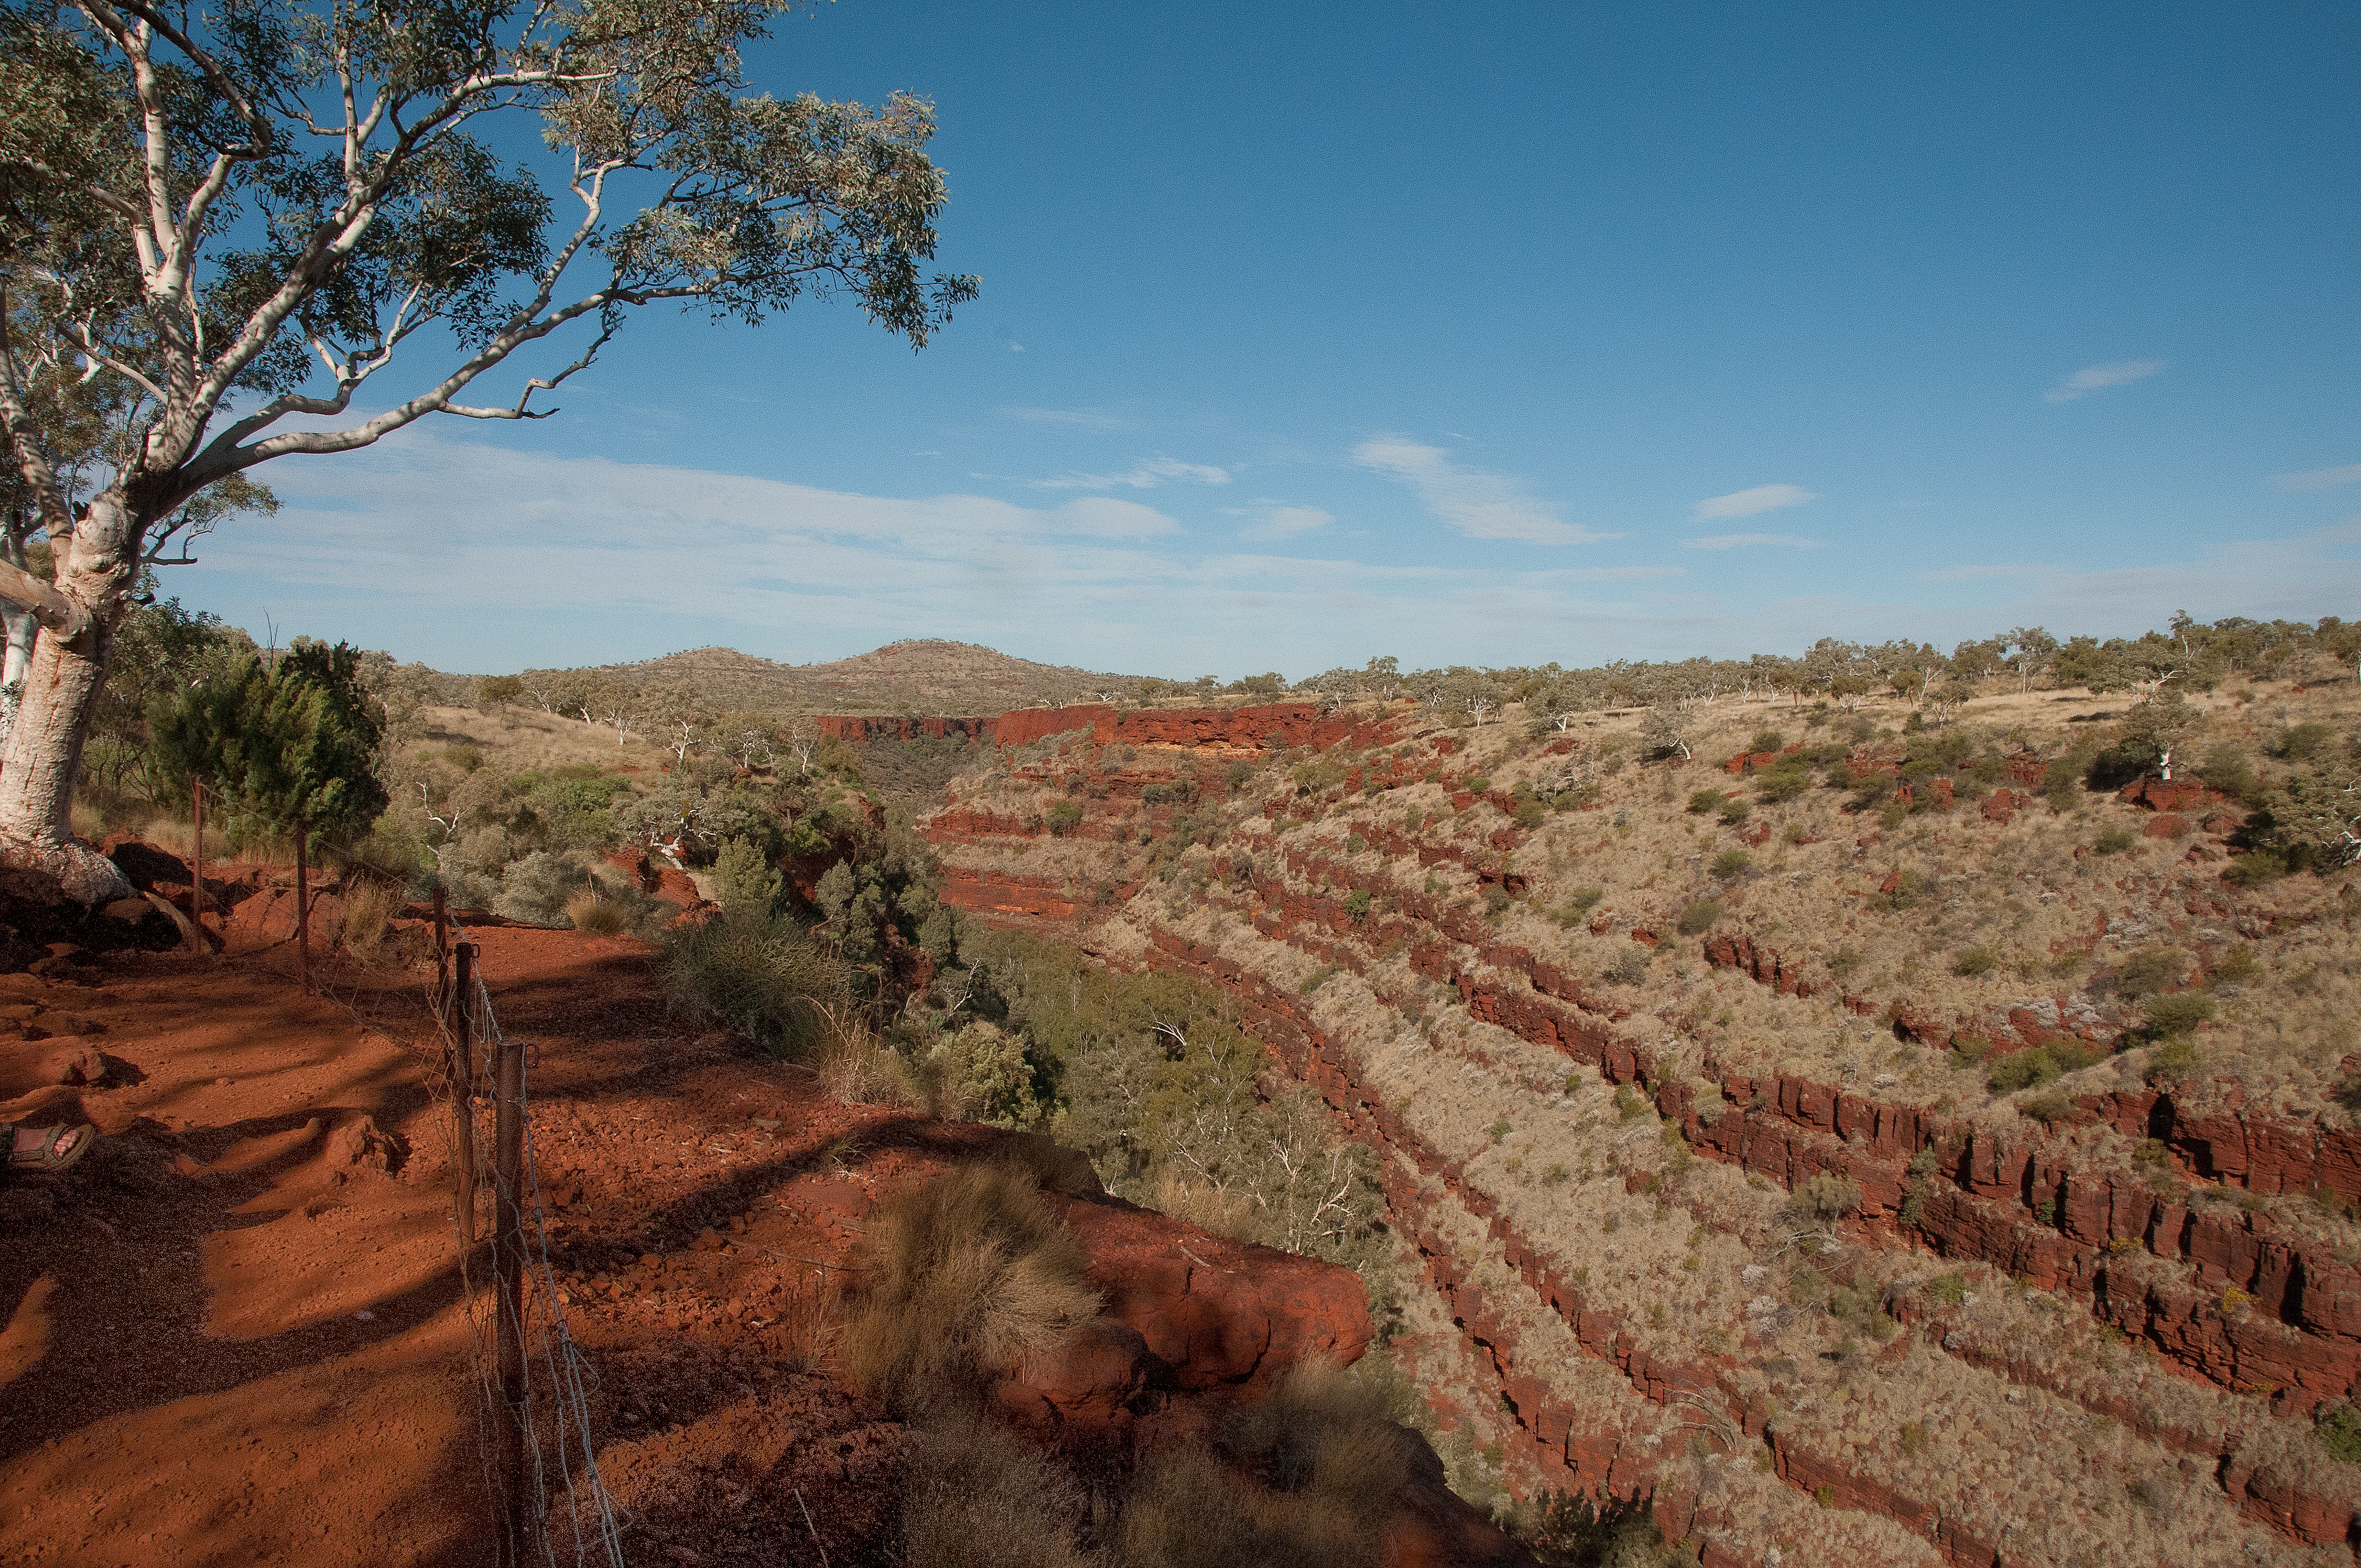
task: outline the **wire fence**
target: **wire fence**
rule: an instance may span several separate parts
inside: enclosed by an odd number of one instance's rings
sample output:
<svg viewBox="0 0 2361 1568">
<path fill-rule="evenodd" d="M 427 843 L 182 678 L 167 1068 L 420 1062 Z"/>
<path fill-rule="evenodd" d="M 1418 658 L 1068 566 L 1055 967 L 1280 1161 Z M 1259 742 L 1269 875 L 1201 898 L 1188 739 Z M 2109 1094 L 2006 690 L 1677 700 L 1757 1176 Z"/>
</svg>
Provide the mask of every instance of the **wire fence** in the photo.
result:
<svg viewBox="0 0 2361 1568">
<path fill-rule="evenodd" d="M 470 944 L 458 944 L 459 984 L 447 988 L 438 969 L 435 1010 L 446 1055 L 444 1086 L 450 1095 L 455 1153 L 495 1146 L 507 1131 L 513 1158 L 455 1160 L 473 1179 L 455 1191 L 454 1222 L 469 1332 L 471 1377 L 476 1386 L 479 1469 L 505 1567 L 625 1568 L 617 1509 L 599 1473 L 589 1418 L 596 1372 L 569 1332 L 549 1254 L 545 1215 L 533 1153 L 526 1048 L 504 1036 Z M 488 1192 L 494 1219 L 485 1246 L 476 1220 Z M 481 1137 L 485 1100 L 490 1101 L 493 1139 Z"/>
</svg>

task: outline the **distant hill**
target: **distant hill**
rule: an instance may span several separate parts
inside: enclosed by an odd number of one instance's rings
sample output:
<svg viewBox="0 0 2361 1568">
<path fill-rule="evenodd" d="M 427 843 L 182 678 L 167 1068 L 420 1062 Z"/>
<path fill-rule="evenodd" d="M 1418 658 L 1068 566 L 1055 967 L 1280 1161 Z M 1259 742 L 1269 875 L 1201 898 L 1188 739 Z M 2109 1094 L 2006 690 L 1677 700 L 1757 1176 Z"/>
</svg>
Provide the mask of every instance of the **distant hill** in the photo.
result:
<svg viewBox="0 0 2361 1568">
<path fill-rule="evenodd" d="M 693 684 L 718 706 L 760 711 L 805 711 L 843 714 L 908 711 L 920 714 L 988 714 L 1044 701 L 1058 705 L 1128 685 L 1137 678 L 1033 663 L 979 645 L 924 638 L 896 642 L 844 660 L 805 665 L 785 665 L 722 647 L 697 649 L 639 663 L 602 667 L 599 675 L 637 685 L 680 681 Z"/>
</svg>

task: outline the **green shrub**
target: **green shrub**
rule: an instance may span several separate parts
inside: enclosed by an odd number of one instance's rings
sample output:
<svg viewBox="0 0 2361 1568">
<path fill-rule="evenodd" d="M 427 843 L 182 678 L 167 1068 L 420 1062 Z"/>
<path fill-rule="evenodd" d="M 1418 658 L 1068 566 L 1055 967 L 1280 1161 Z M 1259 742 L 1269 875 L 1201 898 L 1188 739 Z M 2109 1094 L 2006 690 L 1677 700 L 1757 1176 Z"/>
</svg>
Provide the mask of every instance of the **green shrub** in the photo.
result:
<svg viewBox="0 0 2361 1568">
<path fill-rule="evenodd" d="M 1496 917 L 1504 913 L 1511 902 L 1511 895 L 1500 883 L 1487 883 L 1480 897 L 1487 916 Z"/>
<path fill-rule="evenodd" d="M 1749 744 L 1749 749 L 1752 753 L 1781 752 L 1786 744 L 1784 734 L 1777 730 L 1765 729 L 1755 733 Z"/>
<path fill-rule="evenodd" d="M 808 940 L 803 929 L 786 917 L 743 906 L 694 925 L 668 931 L 660 967 L 668 998 L 680 1010 L 714 1022 L 749 1041 L 793 1060 L 805 1058 L 829 1034 L 828 1010 L 841 1007 L 848 994 L 848 975 L 842 963 Z"/>
<path fill-rule="evenodd" d="M 1604 898 L 1603 886 L 1593 884 L 1575 888 L 1567 895 L 1558 917 L 1562 925 L 1571 925 L 1591 910 Z"/>
<path fill-rule="evenodd" d="M 1348 895 L 1345 901 L 1345 908 L 1348 918 L 1356 924 L 1366 920 L 1369 914 L 1371 906 L 1371 894 L 1366 890 L 1356 890 Z"/>
<path fill-rule="evenodd" d="M 1862 1201 L 1859 1184 L 1835 1172 L 1823 1170 L 1795 1189 L 1791 1196 L 1790 1207 L 1800 1216 L 1823 1223 L 1830 1223 L 1859 1209 Z"/>
<path fill-rule="evenodd" d="M 2177 982 L 2188 967 L 2187 956 L 2169 947 L 2147 947 L 2129 955 L 2116 970 L 2113 986 L 2120 995 L 2134 998 L 2153 994 Z"/>
<path fill-rule="evenodd" d="M 1612 1099 L 1620 1121 L 1629 1122 L 1646 1114 L 1649 1108 L 1646 1101 L 1628 1083 L 1620 1083 Z"/>
<path fill-rule="evenodd" d="M 2182 992 L 2156 998 L 2147 1007 L 2147 1025 L 2157 1038 L 2174 1038 L 2192 1033 L 2199 1025 L 2213 1016 L 2215 1006 L 2213 999 L 2200 992 Z"/>
<path fill-rule="evenodd" d="M 1719 808 L 1725 797 L 1723 792 L 1716 787 L 1696 790 L 1689 798 L 1686 809 L 1690 814 L 1702 815 L 1713 812 Z"/>
<path fill-rule="evenodd" d="M 1538 799 L 1528 799 L 1518 804 L 1511 815 L 1513 823 L 1520 828 L 1529 831 L 1539 828 L 1547 818 L 1549 808 Z"/>
<path fill-rule="evenodd" d="M 1751 855 L 1744 850 L 1732 848 L 1718 853 L 1709 864 L 1710 874 L 1717 880 L 1727 882 L 1744 874 L 1752 865 Z"/>
<path fill-rule="evenodd" d="M 2078 1070 L 2103 1059 L 2105 1053 L 2102 1049 L 2070 1041 L 2060 1040 L 2003 1056 L 1993 1065 L 1988 1081 L 1993 1093 L 2004 1093 L 2049 1083 L 2066 1072 Z"/>
<path fill-rule="evenodd" d="M 1752 806 L 1750 802 L 1742 797 L 1733 797 L 1724 801 L 1719 810 L 1719 820 L 1726 825 L 1734 826 L 1745 820 L 1751 814 Z"/>
<path fill-rule="evenodd" d="M 2170 1087 L 2186 1081 L 2197 1069 L 2197 1054 L 2193 1045 L 2186 1039 L 2176 1039 L 2161 1044 L 2150 1055 L 2144 1075 L 2149 1085 Z"/>
<path fill-rule="evenodd" d="M 1507 1137 L 1513 1129 L 1510 1124 L 1504 1118 L 1498 1120 L 1488 1130 L 1491 1143 L 1497 1146 Z"/>
<path fill-rule="evenodd" d="M 2092 847 L 2099 855 L 2114 855 L 2133 849 L 2139 838 L 2127 828 L 2118 824 L 2110 824 L 2100 830 Z"/>
<path fill-rule="evenodd" d="M 848 1379 L 901 1409 L 922 1409 L 937 1399 L 969 1389 L 1024 1352 L 1050 1348 L 1099 1310 L 1100 1298 L 1085 1280 L 1083 1248 L 1045 1202 L 1032 1176 L 1010 1165 L 960 1166 L 889 1199 L 872 1218 L 855 1255 L 840 1351 Z"/>
<path fill-rule="evenodd" d="M 1634 987 L 1642 983 L 1648 976 L 1653 959 L 1653 951 L 1643 944 L 1634 943 L 1621 953 L 1607 970 L 1605 978 L 1613 983 Z"/>
<path fill-rule="evenodd" d="M 2323 1410 L 2318 1418 L 2315 1430 L 2321 1443 L 2332 1457 L 2345 1463 L 2361 1464 L 2361 1413 L 2349 1405 L 2340 1405 Z"/>
<path fill-rule="evenodd" d="M 1081 824 L 1083 817 L 1083 808 L 1080 803 L 1072 800 L 1060 800 L 1049 807 L 1046 817 L 1049 828 L 1053 836 L 1062 837 L 1070 833 Z"/>
<path fill-rule="evenodd" d="M 2048 1090 L 2031 1096 L 2019 1103 L 2018 1108 L 2021 1113 L 2046 1125 L 2052 1125 L 2071 1116 L 2076 1109 L 2073 1100 L 2061 1091 Z"/>
<path fill-rule="evenodd" d="M 2243 751 L 2233 746 L 2222 745 L 2209 751 L 2197 771 L 2198 776 L 2208 785 L 2250 806 L 2261 805 L 2265 789 L 2251 762 Z"/>
<path fill-rule="evenodd" d="M 1959 976 L 1970 978 L 1978 977 L 1990 973 L 1999 967 L 2000 959 L 1987 948 L 1978 946 L 1960 950 L 1954 958 L 1953 971 Z"/>
<path fill-rule="evenodd" d="M 2260 973 L 2260 967 L 2256 960 L 2252 948 L 2245 944 L 2233 944 L 2216 963 L 2208 980 L 2209 985 L 2243 984 L 2252 981 Z"/>
<path fill-rule="evenodd" d="M 2283 850 L 2267 847 L 2258 847 L 2245 853 L 2234 856 L 2221 874 L 2221 878 L 2226 884 L 2242 889 L 2252 889 L 2283 878 L 2295 870 L 2290 859 Z"/>
<path fill-rule="evenodd" d="M 2324 723 L 2311 721 L 2296 725 L 2282 732 L 2273 749 L 2275 755 L 2287 760 L 2307 761 L 2318 756 L 2335 734 L 2332 727 Z"/>
<path fill-rule="evenodd" d="M 1685 907 L 1678 918 L 1676 929 L 1682 936 L 1697 936 L 1709 929 L 1720 917 L 1722 911 L 1718 900 L 1697 900 Z"/>
<path fill-rule="evenodd" d="M 1840 982 L 1849 979 L 1865 961 L 1864 956 L 1850 945 L 1841 945 L 1826 961 L 1830 973 Z"/>
</svg>

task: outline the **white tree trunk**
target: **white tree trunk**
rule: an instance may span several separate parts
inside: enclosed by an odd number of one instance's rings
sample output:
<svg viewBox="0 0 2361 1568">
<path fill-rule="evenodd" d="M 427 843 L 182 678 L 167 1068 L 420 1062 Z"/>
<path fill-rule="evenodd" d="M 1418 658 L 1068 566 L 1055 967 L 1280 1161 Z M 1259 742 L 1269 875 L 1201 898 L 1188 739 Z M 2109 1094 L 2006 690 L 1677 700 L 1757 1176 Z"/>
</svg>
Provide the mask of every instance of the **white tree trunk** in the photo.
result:
<svg viewBox="0 0 2361 1568">
<path fill-rule="evenodd" d="M 46 904 L 59 894 L 87 905 L 131 896 L 134 891 L 111 861 L 71 836 L 71 806 L 83 747 L 116 630 L 127 609 L 133 571 L 131 542 L 138 537 L 118 492 L 99 495 L 67 541 L 51 541 L 59 564 L 54 585 L 57 592 L 89 614 L 89 626 L 76 637 L 38 637 L 27 663 L 16 719 L 0 749 L 0 891 Z"/>
</svg>

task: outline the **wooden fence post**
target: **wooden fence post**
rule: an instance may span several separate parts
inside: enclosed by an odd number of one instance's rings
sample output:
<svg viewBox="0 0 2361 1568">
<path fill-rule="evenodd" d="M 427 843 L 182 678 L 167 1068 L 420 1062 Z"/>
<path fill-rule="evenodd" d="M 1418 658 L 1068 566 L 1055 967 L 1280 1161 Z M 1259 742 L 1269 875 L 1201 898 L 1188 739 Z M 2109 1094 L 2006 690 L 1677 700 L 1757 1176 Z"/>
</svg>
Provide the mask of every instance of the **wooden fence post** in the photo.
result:
<svg viewBox="0 0 2361 1568">
<path fill-rule="evenodd" d="M 521 1042 L 504 1039 L 500 1042 L 496 1095 L 495 1245 L 499 1287 L 498 1363 L 500 1457 L 504 1510 L 501 1563 L 505 1568 L 525 1568 L 536 1509 L 524 1442 L 525 1400 L 529 1397 L 522 1288 L 527 1237 L 522 1206 L 523 1126 L 523 1048 Z"/>
<path fill-rule="evenodd" d="M 456 946 L 457 986 L 449 993 L 455 1042 L 452 1051 L 453 1097 L 455 1115 L 456 1212 L 463 1247 L 472 1247 L 476 1239 L 476 1190 L 475 1130 L 473 1112 L 473 1055 L 471 1016 L 475 976 L 476 945 L 463 942 Z"/>
<path fill-rule="evenodd" d="M 309 987 L 308 937 L 309 906 L 305 826 L 300 812 L 296 819 L 296 852 L 297 942 L 299 985 L 307 992 Z"/>
<path fill-rule="evenodd" d="M 198 927 L 200 950 L 204 948 L 202 922 L 203 898 L 203 785 L 200 780 L 192 782 L 192 923 Z"/>
<path fill-rule="evenodd" d="M 433 1001 L 439 1019 L 448 1007 L 450 993 L 450 958 L 445 890 L 438 883 L 433 894 L 433 916 L 436 959 L 436 981 Z"/>
</svg>

